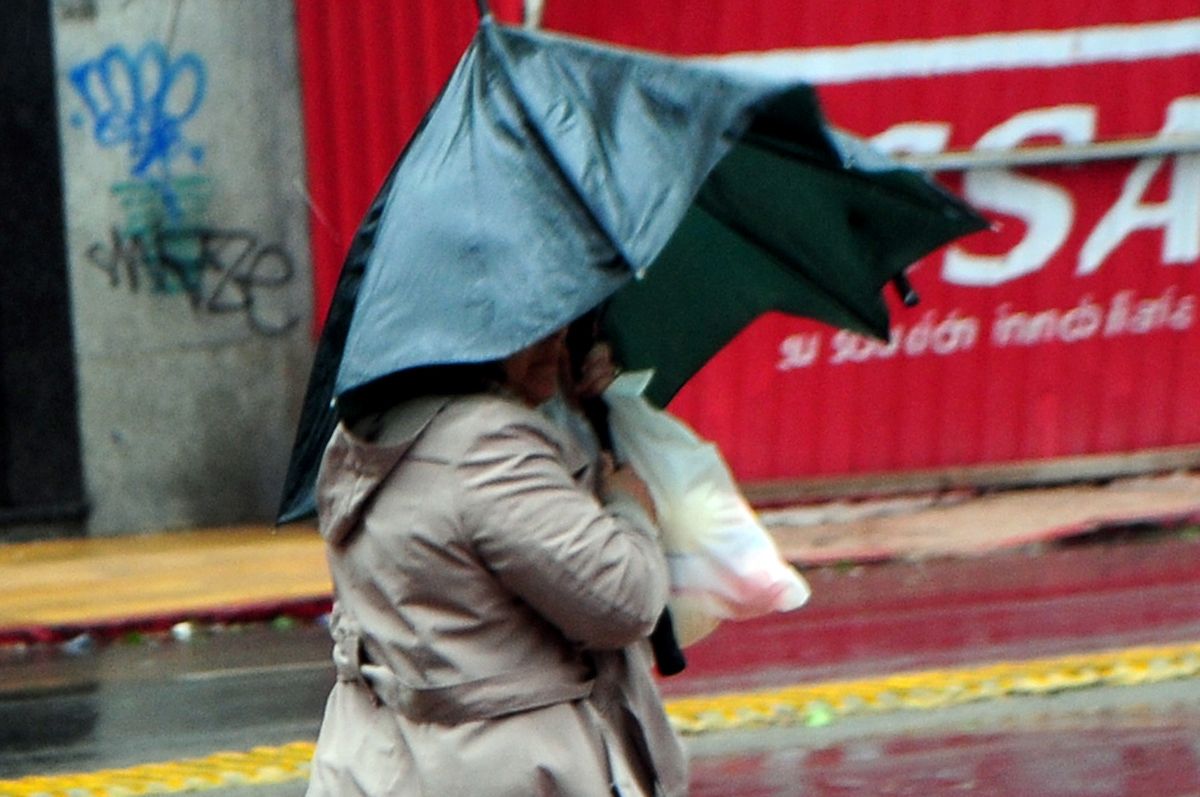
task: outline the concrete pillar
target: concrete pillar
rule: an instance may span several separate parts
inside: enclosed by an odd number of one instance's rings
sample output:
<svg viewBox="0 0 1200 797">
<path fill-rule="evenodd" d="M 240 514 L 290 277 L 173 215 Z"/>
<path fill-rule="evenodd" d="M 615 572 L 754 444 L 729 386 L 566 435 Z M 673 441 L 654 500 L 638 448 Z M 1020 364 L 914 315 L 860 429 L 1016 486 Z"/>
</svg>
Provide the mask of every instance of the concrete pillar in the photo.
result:
<svg viewBox="0 0 1200 797">
<path fill-rule="evenodd" d="M 71 293 L 79 383 L 80 421 L 86 489 L 91 506 L 87 533 L 100 535 L 271 520 L 276 505 L 311 356 L 311 287 L 300 93 L 292 0 L 54 0 L 55 45 Z"/>
</svg>

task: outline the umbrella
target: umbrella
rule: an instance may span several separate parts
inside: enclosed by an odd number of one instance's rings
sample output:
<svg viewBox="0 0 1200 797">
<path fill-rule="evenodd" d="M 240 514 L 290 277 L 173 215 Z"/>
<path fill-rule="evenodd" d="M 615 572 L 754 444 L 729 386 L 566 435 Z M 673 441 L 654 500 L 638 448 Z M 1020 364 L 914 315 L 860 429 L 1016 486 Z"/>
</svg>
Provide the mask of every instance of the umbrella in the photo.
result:
<svg viewBox="0 0 1200 797">
<path fill-rule="evenodd" d="M 346 405 L 388 380 L 424 367 L 503 359 L 611 298 L 604 323 L 623 365 L 656 368 L 649 396 L 663 404 L 699 366 L 756 316 L 775 308 L 886 338 L 889 318 L 880 291 L 915 259 L 985 224 L 969 207 L 928 180 L 826 126 L 810 85 L 752 74 L 716 60 L 676 59 L 496 24 L 481 3 L 481 25 L 443 91 L 396 163 L 353 240 L 317 350 L 287 478 L 278 522 L 303 518 L 314 511 L 313 486 L 322 451 L 336 422 L 335 401 Z"/>
</svg>

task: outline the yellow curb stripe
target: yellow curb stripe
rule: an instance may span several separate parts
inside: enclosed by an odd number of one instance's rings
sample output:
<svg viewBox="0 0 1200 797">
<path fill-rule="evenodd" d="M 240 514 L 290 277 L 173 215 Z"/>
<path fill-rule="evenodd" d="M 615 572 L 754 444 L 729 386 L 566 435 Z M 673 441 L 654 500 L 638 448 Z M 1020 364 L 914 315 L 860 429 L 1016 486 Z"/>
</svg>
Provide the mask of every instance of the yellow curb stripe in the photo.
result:
<svg viewBox="0 0 1200 797">
<path fill-rule="evenodd" d="M 1200 646 L 1200 642 L 1168 646 L 1145 647 L 947 670 L 920 671 L 879 677 L 801 685 L 771 690 L 667 700 L 667 713 L 677 732 L 688 735 L 743 729 L 825 724 L 841 716 L 909 710 L 930 710 L 1013 695 L 1036 695 L 1097 686 L 1131 686 L 1200 676 Z M 275 747 L 260 747 L 244 752 L 221 752 L 200 758 L 67 775 L 33 776 L 0 782 L 0 797 L 128 797 L 212 790 L 230 786 L 281 783 L 307 779 L 315 744 L 306 740 Z"/>
<path fill-rule="evenodd" d="M 671 700 L 667 711 L 676 731 L 689 735 L 718 731 L 803 724 L 822 725 L 837 717 L 900 710 L 927 710 L 1013 695 L 1037 695 L 1101 685 L 1122 686 L 1143 684 L 1200 676 L 1200 642 L 1182 645 L 1138 648 L 957 669 L 902 673 L 884 677 L 800 685 L 776 690 Z"/>
<path fill-rule="evenodd" d="M 35 776 L 0 782 L 0 797 L 132 797 L 136 795 L 158 795 L 210 790 L 234 786 L 274 784 L 307 779 L 315 743 L 300 741 L 276 747 L 260 747 L 244 752 L 219 752 L 205 757 L 69 775 Z"/>
</svg>

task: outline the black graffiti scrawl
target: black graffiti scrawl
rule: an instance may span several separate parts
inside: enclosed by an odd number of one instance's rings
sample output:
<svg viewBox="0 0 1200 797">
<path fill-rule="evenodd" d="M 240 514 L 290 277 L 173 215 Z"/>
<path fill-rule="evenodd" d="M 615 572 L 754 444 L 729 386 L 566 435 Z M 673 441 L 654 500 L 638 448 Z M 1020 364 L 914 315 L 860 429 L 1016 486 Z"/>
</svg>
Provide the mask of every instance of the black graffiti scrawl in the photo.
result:
<svg viewBox="0 0 1200 797">
<path fill-rule="evenodd" d="M 274 244 L 262 244 L 252 231 L 198 227 L 154 228 L 132 233 L 113 227 L 109 243 L 94 243 L 86 253 L 89 261 L 108 275 L 110 287 L 139 292 L 186 294 L 194 312 L 211 315 L 242 313 L 253 331 L 266 336 L 282 335 L 294 328 L 299 318 L 293 315 L 279 313 L 271 295 L 291 284 L 295 271 L 292 260 L 283 248 Z"/>
</svg>

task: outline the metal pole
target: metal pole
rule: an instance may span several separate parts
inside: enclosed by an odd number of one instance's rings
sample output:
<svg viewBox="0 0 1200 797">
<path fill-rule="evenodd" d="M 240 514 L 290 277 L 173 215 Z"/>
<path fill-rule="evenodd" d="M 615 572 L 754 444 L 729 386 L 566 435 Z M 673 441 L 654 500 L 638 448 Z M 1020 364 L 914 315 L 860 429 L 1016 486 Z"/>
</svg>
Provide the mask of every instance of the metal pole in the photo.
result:
<svg viewBox="0 0 1200 797">
<path fill-rule="evenodd" d="M 477 7 L 481 18 L 490 15 L 490 10 L 487 3 L 487 0 L 476 0 Z"/>
<path fill-rule="evenodd" d="M 1200 134 L 1172 134 L 1159 137 L 1074 144 L 1033 146 L 1011 150 L 987 150 L 957 151 L 923 155 L 893 154 L 896 160 L 914 168 L 932 172 L 961 171 L 976 169 L 1014 168 L 1047 165 L 1084 163 L 1096 161 L 1185 155 L 1200 153 Z"/>
</svg>

